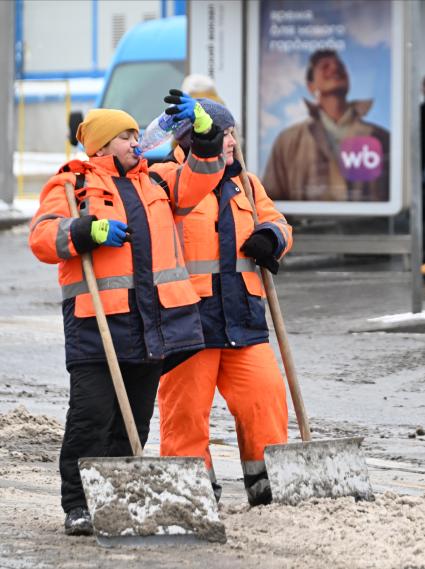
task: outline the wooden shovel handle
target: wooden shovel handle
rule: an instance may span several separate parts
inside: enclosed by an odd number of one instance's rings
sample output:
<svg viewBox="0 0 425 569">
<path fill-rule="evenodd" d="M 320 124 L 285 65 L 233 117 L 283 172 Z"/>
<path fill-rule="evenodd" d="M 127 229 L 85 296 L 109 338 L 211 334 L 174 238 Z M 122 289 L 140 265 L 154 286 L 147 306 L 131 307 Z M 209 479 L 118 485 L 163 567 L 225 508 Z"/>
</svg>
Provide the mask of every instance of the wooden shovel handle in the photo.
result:
<svg viewBox="0 0 425 569">
<path fill-rule="evenodd" d="M 83 268 L 89 291 L 91 295 L 95 311 L 97 321 L 111 376 L 127 433 L 134 456 L 142 456 L 143 451 L 131 408 L 114 347 L 110 331 L 101 300 L 93 267 L 89 252 L 81 255 Z M 79 218 L 79 213 L 76 201 L 74 188 L 71 183 L 65 182 L 65 191 L 72 217 Z"/>
<path fill-rule="evenodd" d="M 304 442 L 311 441 L 311 436 L 309 422 L 302 397 L 288 338 L 276 290 L 271 273 L 266 269 L 261 266 L 261 274 L 273 323 L 277 338 L 290 392 L 296 415 L 301 437 Z M 250 182 L 247 173 L 244 159 L 242 153 L 238 135 L 235 129 L 233 134 L 236 140 L 235 153 L 235 157 L 241 165 L 242 169 L 240 177 L 245 193 L 253 209 L 253 216 L 255 224 L 258 225 L 258 216 Z"/>
</svg>

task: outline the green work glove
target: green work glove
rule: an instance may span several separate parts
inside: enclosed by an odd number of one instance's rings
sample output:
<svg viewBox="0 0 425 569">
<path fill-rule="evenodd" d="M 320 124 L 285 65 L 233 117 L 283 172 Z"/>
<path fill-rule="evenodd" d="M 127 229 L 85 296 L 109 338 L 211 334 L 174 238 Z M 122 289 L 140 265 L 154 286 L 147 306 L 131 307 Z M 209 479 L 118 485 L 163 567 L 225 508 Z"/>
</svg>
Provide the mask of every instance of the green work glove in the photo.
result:
<svg viewBox="0 0 425 569">
<path fill-rule="evenodd" d="M 101 245 L 116 247 L 121 247 L 128 238 L 127 234 L 128 232 L 128 226 L 123 222 L 115 220 L 101 219 L 92 222 L 91 229 L 91 236 L 94 242 Z"/>
<path fill-rule="evenodd" d="M 197 102 L 194 109 L 195 120 L 193 124 L 194 130 L 196 133 L 201 134 L 208 132 L 211 128 L 213 122 L 211 116 L 207 113 L 199 102 Z"/>
</svg>

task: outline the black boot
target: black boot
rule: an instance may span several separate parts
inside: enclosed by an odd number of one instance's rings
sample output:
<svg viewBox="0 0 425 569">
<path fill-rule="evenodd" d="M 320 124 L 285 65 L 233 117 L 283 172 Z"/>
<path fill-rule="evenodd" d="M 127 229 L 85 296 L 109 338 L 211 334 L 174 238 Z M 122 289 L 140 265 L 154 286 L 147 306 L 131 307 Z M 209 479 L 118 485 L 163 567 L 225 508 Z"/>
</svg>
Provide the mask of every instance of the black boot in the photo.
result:
<svg viewBox="0 0 425 569">
<path fill-rule="evenodd" d="M 83 535 L 88 536 L 93 534 L 93 527 L 89 511 L 83 507 L 77 507 L 72 509 L 66 514 L 65 521 L 65 533 L 68 535 L 79 536 Z"/>
<path fill-rule="evenodd" d="M 219 484 L 215 482 L 211 482 L 215 498 L 217 503 L 219 502 L 221 497 L 222 491 L 222 486 Z"/>
<path fill-rule="evenodd" d="M 270 484 L 266 473 L 262 473 L 257 476 L 245 476 L 245 487 L 247 494 L 249 504 L 251 507 L 261 505 L 269 505 L 272 501 L 272 496 Z"/>
</svg>

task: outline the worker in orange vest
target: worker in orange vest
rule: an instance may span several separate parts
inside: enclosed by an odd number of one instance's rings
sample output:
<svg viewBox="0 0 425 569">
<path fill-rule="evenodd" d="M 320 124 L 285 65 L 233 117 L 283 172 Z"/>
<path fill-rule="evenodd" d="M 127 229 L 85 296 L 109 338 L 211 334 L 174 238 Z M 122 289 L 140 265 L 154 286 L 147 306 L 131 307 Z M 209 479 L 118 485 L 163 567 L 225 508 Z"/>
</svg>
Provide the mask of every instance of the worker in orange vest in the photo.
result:
<svg viewBox="0 0 425 569">
<path fill-rule="evenodd" d="M 204 346 L 202 328 L 197 305 L 200 299 L 190 282 L 174 223 L 189 213 L 219 182 L 225 168 L 222 153 L 223 133 L 199 105 L 194 119 L 193 140 L 189 158 L 183 167 L 170 173 L 165 179 L 173 191 L 168 194 L 150 177 L 146 162 L 137 155 L 139 127 L 135 119 L 124 111 L 112 109 L 97 109 L 90 111 L 78 129 L 77 136 L 89 157 L 88 161 L 73 160 L 64 165 L 45 185 L 40 196 L 40 207 L 33 217 L 29 241 L 33 253 L 44 263 L 58 263 L 65 336 L 66 365 L 70 375 L 70 401 L 60 459 L 62 486 L 62 506 L 65 512 L 65 532 L 70 535 L 89 535 L 93 531 L 78 469 L 78 458 L 88 456 L 124 456 L 132 454 L 115 394 L 97 324 L 93 304 L 82 269 L 81 254 L 90 252 L 98 286 L 142 446 L 146 443 L 160 375 Z M 78 219 L 71 217 L 64 188 L 66 181 L 74 186 L 80 214 Z"/>
<path fill-rule="evenodd" d="M 260 224 L 254 227 L 253 211 L 239 178 L 241 166 L 235 159 L 234 119 L 227 108 L 211 100 L 199 99 L 202 106 L 224 132 L 223 150 L 226 168 L 218 184 L 177 226 L 182 243 L 185 260 L 192 284 L 201 298 L 200 311 L 207 350 L 201 351 L 162 377 L 158 394 L 160 415 L 161 455 L 203 456 L 209 472 L 216 498 L 220 498 L 221 488 L 215 477 L 209 446 L 209 420 L 216 386 L 224 398 L 234 418 L 248 500 L 251 506 L 271 502 L 271 492 L 264 461 L 265 445 L 286 442 L 288 417 L 284 381 L 275 356 L 270 345 L 265 314 L 264 291 L 256 265 L 264 266 L 276 274 L 279 266 L 278 260 L 292 247 L 292 231 L 285 218 L 274 206 L 257 177 L 249 174 Z M 190 145 L 191 133 L 189 129 L 179 133 L 179 145 L 166 162 L 152 166 L 159 182 L 166 187 L 168 174 L 183 164 Z M 183 93 L 173 90 L 165 100 L 174 104 L 167 112 L 175 113 L 178 118 L 190 116 L 187 111 L 193 103 Z"/>
</svg>

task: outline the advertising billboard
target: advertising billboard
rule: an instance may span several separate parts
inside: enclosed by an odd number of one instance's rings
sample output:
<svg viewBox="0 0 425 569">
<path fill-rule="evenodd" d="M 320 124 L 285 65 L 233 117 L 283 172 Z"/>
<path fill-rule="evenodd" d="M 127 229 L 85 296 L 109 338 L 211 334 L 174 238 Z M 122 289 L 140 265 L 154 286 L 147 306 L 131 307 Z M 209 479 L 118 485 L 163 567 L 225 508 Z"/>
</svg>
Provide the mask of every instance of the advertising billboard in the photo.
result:
<svg viewBox="0 0 425 569">
<path fill-rule="evenodd" d="M 372 2 L 364 0 L 263 0 L 250 3 L 248 37 L 256 36 L 257 51 L 251 46 L 248 55 L 248 92 L 256 94 L 249 97 L 248 116 L 256 116 L 256 124 L 248 129 L 249 164 L 260 176 L 269 195 L 286 213 L 317 214 L 387 215 L 397 213 L 401 207 L 401 109 L 402 89 L 400 48 L 402 11 L 398 3 L 387 0 Z"/>
</svg>

